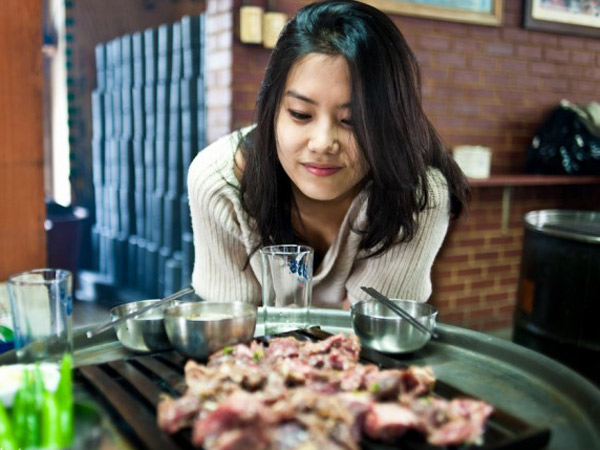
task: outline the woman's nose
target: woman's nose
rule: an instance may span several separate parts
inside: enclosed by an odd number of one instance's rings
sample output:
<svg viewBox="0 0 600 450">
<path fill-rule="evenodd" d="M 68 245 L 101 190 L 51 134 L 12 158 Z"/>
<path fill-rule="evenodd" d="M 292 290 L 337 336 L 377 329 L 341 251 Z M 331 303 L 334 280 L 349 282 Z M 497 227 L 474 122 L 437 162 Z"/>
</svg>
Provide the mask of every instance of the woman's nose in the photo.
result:
<svg viewBox="0 0 600 450">
<path fill-rule="evenodd" d="M 309 150 L 314 152 L 335 153 L 339 148 L 339 143 L 337 137 L 337 132 L 335 127 L 328 124 L 323 124 L 316 127 L 311 134 L 309 141 Z"/>
</svg>

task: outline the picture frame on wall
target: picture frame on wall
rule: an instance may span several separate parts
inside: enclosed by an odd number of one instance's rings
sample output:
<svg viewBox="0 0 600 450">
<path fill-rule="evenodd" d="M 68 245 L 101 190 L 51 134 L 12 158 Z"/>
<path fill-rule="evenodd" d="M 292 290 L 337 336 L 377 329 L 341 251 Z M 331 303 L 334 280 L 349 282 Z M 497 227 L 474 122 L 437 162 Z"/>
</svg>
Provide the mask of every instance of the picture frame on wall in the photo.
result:
<svg viewBox="0 0 600 450">
<path fill-rule="evenodd" d="M 523 23 L 525 28 L 536 30 L 558 33 L 600 38 L 600 2 L 587 0 L 525 0 L 524 5 Z"/>
<path fill-rule="evenodd" d="M 363 2 L 371 5 L 387 13 L 405 15 L 434 19 L 493 26 L 499 26 L 502 24 L 503 0 L 362 0 Z"/>
</svg>

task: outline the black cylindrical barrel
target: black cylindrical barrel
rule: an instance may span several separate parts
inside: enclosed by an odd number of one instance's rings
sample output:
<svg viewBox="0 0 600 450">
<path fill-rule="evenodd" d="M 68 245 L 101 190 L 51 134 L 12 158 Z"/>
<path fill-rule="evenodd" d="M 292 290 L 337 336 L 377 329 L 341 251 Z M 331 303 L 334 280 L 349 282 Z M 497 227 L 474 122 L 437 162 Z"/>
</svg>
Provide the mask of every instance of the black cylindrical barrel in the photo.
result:
<svg viewBox="0 0 600 450">
<path fill-rule="evenodd" d="M 552 357 L 572 367 L 600 384 L 600 365 L 596 364 L 600 356 L 600 326 L 598 322 L 600 315 L 600 212 L 558 210 L 532 211 L 525 215 L 525 230 L 521 260 L 521 267 L 513 333 L 513 341 Z"/>
</svg>

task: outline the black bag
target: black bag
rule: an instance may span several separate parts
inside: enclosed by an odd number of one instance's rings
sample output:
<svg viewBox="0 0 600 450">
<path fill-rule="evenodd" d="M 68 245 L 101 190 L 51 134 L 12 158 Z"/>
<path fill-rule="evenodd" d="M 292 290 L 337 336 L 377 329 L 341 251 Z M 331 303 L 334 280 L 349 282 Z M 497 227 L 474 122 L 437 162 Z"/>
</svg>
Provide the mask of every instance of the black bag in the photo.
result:
<svg viewBox="0 0 600 450">
<path fill-rule="evenodd" d="M 553 111 L 532 139 L 531 145 L 526 156 L 525 167 L 525 173 L 556 175 L 600 175 L 600 112 L 600 104 L 594 103 L 581 107 L 563 100 L 558 108 Z"/>
</svg>

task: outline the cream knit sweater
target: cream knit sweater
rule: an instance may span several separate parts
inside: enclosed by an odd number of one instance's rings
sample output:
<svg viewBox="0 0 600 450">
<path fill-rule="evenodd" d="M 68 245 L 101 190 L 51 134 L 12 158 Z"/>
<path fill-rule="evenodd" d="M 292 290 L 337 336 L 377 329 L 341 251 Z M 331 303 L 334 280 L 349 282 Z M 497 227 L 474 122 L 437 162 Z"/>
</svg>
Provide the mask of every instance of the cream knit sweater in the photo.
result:
<svg viewBox="0 0 600 450">
<path fill-rule="evenodd" d="M 233 158 L 238 143 L 237 132 L 216 141 L 197 155 L 189 168 L 188 185 L 195 251 L 195 260 L 192 277 L 192 285 L 197 295 L 206 300 L 215 301 L 242 301 L 261 304 L 261 264 L 259 251 L 254 253 L 246 270 L 241 271 L 248 256 L 260 238 L 252 229 L 253 221 L 243 209 L 239 196 L 239 184 L 233 172 Z M 445 179 L 438 170 L 432 169 L 427 173 L 431 189 L 430 204 L 418 217 L 419 226 L 414 238 L 410 242 L 397 244 L 378 257 L 361 259 L 365 252 L 359 251 L 360 235 L 350 230 L 353 222 L 359 227 L 366 219 L 367 190 L 363 190 L 352 203 L 335 240 L 327 252 L 320 266 L 314 270 L 313 285 L 313 307 L 340 308 L 346 295 L 351 302 L 367 298 L 360 286 L 372 286 L 390 297 L 426 301 L 432 293 L 430 274 L 435 257 L 443 242 L 449 223 L 449 196 Z"/>
</svg>

